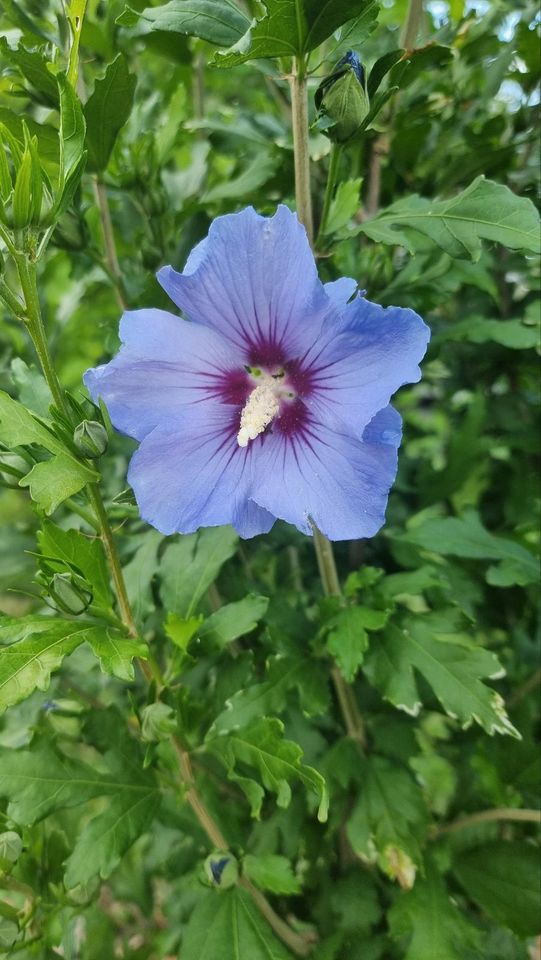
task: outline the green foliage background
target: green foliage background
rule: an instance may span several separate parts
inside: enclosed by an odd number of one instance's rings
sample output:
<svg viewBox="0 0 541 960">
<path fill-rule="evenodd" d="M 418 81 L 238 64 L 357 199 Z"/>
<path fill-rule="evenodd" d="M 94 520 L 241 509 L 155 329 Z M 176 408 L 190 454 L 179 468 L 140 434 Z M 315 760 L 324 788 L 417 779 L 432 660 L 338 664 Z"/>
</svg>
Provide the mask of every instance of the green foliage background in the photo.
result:
<svg viewBox="0 0 541 960">
<path fill-rule="evenodd" d="M 533 204 L 538 186 L 536 126 L 539 73 L 538 7 L 531 0 L 427 3 L 401 0 L 266 0 L 184 0 L 145 8 L 142 2 L 6 2 L 0 20 L 1 251 L 0 482 L 0 957 L 155 960 L 278 960 L 307 953 L 319 960 L 527 960 L 539 930 L 539 772 L 537 696 L 540 680 L 536 618 L 539 531 L 538 464 L 539 229 Z M 338 176 L 316 244 L 323 280 L 352 275 L 378 303 L 411 306 L 430 323 L 433 335 L 421 382 L 398 394 L 406 432 L 384 530 L 373 540 L 335 545 L 345 599 L 323 596 L 311 541 L 282 523 L 267 536 L 242 542 L 226 527 L 166 539 L 141 521 L 124 477 L 133 442 L 111 432 L 105 411 L 92 408 L 80 382 L 83 371 L 115 353 L 120 309 L 169 305 L 153 274 L 165 262 L 180 268 L 213 217 L 252 204 L 263 214 L 296 202 L 289 88 L 292 53 L 308 68 L 312 186 L 316 224 L 321 222 L 330 149 L 328 116 L 316 116 L 313 92 L 348 48 L 358 50 L 367 71 L 368 114 L 338 156 Z M 101 541 L 98 482 L 120 556 L 135 624 L 127 622 Z M 39 306 L 32 283 L 34 266 L 47 341 L 64 394 L 52 396 L 31 343 L 39 343 Z M 82 419 L 101 421 L 109 432 L 108 452 L 96 460 L 72 438 Z"/>
</svg>

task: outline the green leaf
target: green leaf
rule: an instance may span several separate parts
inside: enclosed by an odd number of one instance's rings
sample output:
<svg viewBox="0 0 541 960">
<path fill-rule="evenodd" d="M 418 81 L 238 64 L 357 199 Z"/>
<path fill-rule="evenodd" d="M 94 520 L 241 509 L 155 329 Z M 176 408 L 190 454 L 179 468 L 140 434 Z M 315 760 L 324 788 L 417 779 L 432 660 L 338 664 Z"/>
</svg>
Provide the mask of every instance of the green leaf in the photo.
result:
<svg viewBox="0 0 541 960">
<path fill-rule="evenodd" d="M 351 49 L 361 51 L 362 46 L 369 35 L 373 32 L 377 25 L 377 19 L 379 11 L 379 5 L 378 0 L 366 0 L 361 13 L 347 22 L 340 28 L 335 46 L 331 47 L 326 56 L 326 61 L 330 61 L 334 64 Z"/>
<path fill-rule="evenodd" d="M 523 585 L 538 581 L 539 569 L 537 561 L 533 554 L 521 545 L 510 539 L 492 534 L 482 526 L 478 514 L 469 510 L 462 518 L 449 517 L 441 519 L 430 519 L 407 531 L 401 539 L 437 554 L 455 556 L 472 559 L 490 559 L 502 561 L 506 566 L 506 573 L 513 570 L 514 578 L 512 582 Z"/>
<path fill-rule="evenodd" d="M 495 654 L 479 646 L 466 635 L 453 632 L 452 622 L 446 629 L 443 616 L 426 616 L 406 619 L 402 630 L 390 625 L 370 651 L 366 659 L 364 670 L 367 677 L 386 699 L 399 709 L 416 716 L 422 706 L 414 671 L 418 671 L 430 685 L 445 711 L 465 727 L 477 722 L 491 735 L 497 733 L 520 736 L 508 719 L 501 696 L 483 683 L 482 679 L 501 676 L 503 671 Z"/>
<path fill-rule="evenodd" d="M 95 656 L 99 659 L 101 668 L 104 673 L 111 674 L 121 680 L 133 681 L 134 675 L 133 657 L 146 659 L 148 654 L 148 646 L 143 642 L 134 640 L 113 629 L 104 627 L 92 630 L 86 638 Z"/>
<path fill-rule="evenodd" d="M 163 31 L 198 37 L 216 45 L 225 46 L 233 45 L 243 36 L 250 24 L 249 20 L 232 0 L 171 0 L 160 7 L 147 7 L 141 13 L 128 6 L 116 21 L 119 25 L 131 28 L 136 27 L 138 35 L 154 31 Z"/>
<path fill-rule="evenodd" d="M 369 643 L 367 630 L 380 630 L 385 624 L 389 614 L 384 611 L 373 610 L 362 606 L 355 606 L 340 610 L 331 622 L 331 628 L 327 641 L 327 648 L 329 652 L 335 659 L 344 677 L 348 682 L 352 682 L 363 659 Z"/>
<path fill-rule="evenodd" d="M 260 717 L 282 711 L 285 706 L 289 693 L 293 688 L 297 688 L 306 712 L 316 714 L 325 712 L 328 700 L 328 682 L 324 665 L 304 657 L 287 657 L 278 655 L 269 658 L 265 681 L 259 684 L 255 684 L 237 692 L 226 704 L 226 708 L 215 720 L 209 732 L 210 736 L 244 727 Z"/>
<path fill-rule="evenodd" d="M 73 571 L 81 574 L 91 586 L 94 604 L 110 610 L 112 599 L 108 569 L 102 543 L 98 537 L 91 538 L 76 530 L 64 530 L 49 521 L 44 521 L 38 535 L 38 542 L 41 555 L 46 558 L 54 569 Z M 57 563 L 50 563 L 54 559 Z"/>
<path fill-rule="evenodd" d="M 270 854 L 256 856 L 248 855 L 243 859 L 243 873 L 259 888 L 276 894 L 293 895 L 301 892 L 301 885 L 294 873 L 289 860 L 283 856 Z"/>
<path fill-rule="evenodd" d="M 217 53 L 214 60 L 215 66 L 230 67 L 252 59 L 275 57 L 290 57 L 305 54 L 318 46 L 343 24 L 360 17 L 367 11 L 374 12 L 374 0 L 265 0 L 264 5 L 267 13 L 261 18 L 253 21 L 245 33 L 230 50 Z"/>
<path fill-rule="evenodd" d="M 421 850 L 420 843 L 425 834 L 427 814 L 421 791 L 410 774 L 406 770 L 384 758 L 376 756 L 361 762 L 356 773 L 356 779 L 362 787 L 359 797 L 347 825 L 347 835 L 355 853 L 362 858 L 371 861 L 376 860 L 384 871 L 392 877 L 396 877 L 402 886 L 408 888 L 413 885 L 417 868 L 421 862 Z"/>
<path fill-rule="evenodd" d="M 7 798 L 9 802 L 9 816 L 17 823 L 23 826 L 31 825 L 55 811 L 79 805 L 97 796 L 115 792 L 119 786 L 114 780 L 96 772 L 94 768 L 56 752 L 50 743 L 43 741 L 33 745 L 30 749 L 20 750 L 0 748 L 0 796 Z"/>
<path fill-rule="evenodd" d="M 85 128 L 85 120 L 80 102 L 64 74 L 57 74 L 60 98 L 60 162 L 61 184 L 58 191 L 61 193 L 72 179 L 78 176 L 84 154 Z"/>
<path fill-rule="evenodd" d="M 259 816 L 264 793 L 259 785 L 236 773 L 237 764 L 253 768 L 258 772 L 264 788 L 276 794 L 278 807 L 287 807 L 291 799 L 291 782 L 300 780 L 310 792 L 318 796 L 318 819 L 323 822 L 327 819 L 328 797 L 324 779 L 315 769 L 301 764 L 303 752 L 298 744 L 282 739 L 283 724 L 275 718 L 263 718 L 246 730 L 219 736 L 206 741 L 206 748 L 221 760 L 227 769 L 228 778 L 238 783 L 249 799 L 254 817 Z"/>
<path fill-rule="evenodd" d="M 19 935 L 19 928 L 17 923 L 12 920 L 0 916 L 0 949 L 9 948 L 15 943 Z"/>
<path fill-rule="evenodd" d="M 30 85 L 35 96 L 39 101 L 50 107 L 56 107 L 58 103 L 58 90 L 54 74 L 48 68 L 48 62 L 40 52 L 27 50 L 20 42 L 17 47 L 13 48 L 9 45 L 6 36 L 1 36 L 0 41 L 0 59 L 3 64 L 11 66 L 18 70 Z"/>
<path fill-rule="evenodd" d="M 360 199 L 359 197 L 362 179 L 358 178 L 340 183 L 332 200 L 324 231 L 325 235 L 331 235 L 337 232 L 347 224 L 357 211 L 360 205 Z"/>
<path fill-rule="evenodd" d="M 417 881 L 413 890 L 401 896 L 393 905 L 389 913 L 390 933 L 394 940 L 409 937 L 409 945 L 403 960 L 463 960 L 479 943 L 479 932 L 472 926 L 452 903 L 439 873 L 429 863 L 426 878 Z"/>
<path fill-rule="evenodd" d="M 234 554 L 239 537 L 231 527 L 204 528 L 200 533 L 181 537 L 166 549 L 160 567 L 161 583 L 161 596 L 165 609 L 183 618 L 189 618 L 195 611 L 209 586 L 214 582 L 224 562 Z"/>
<path fill-rule="evenodd" d="M 47 515 L 52 514 L 63 501 L 77 492 L 88 482 L 94 482 L 99 479 L 99 475 L 86 468 L 69 455 L 62 453 L 49 460 L 37 463 L 24 478 L 19 481 L 20 487 L 28 487 L 30 496 Z"/>
<path fill-rule="evenodd" d="M 6 393 L 0 390 L 0 441 L 10 448 L 20 445 L 35 444 L 45 448 L 53 455 L 52 459 L 37 463 L 27 475 L 19 481 L 21 486 L 29 486 L 31 495 L 46 513 L 51 513 L 63 500 L 77 492 L 89 482 L 96 482 L 100 476 L 75 458 L 64 446 L 62 442 L 21 404 L 14 400 Z"/>
<path fill-rule="evenodd" d="M 96 80 L 94 91 L 84 106 L 84 115 L 86 123 L 86 143 L 88 150 L 88 166 L 91 171 L 100 172 L 106 169 L 118 134 L 129 117 L 132 108 L 137 77 L 129 72 L 126 58 L 120 53 L 107 67 L 103 78 Z"/>
<path fill-rule="evenodd" d="M 220 608 L 204 621 L 197 631 L 201 638 L 206 638 L 222 649 L 229 643 L 254 630 L 259 622 L 265 614 L 268 606 L 268 598 L 254 595 L 249 595 L 240 601 L 228 604 Z"/>
<path fill-rule="evenodd" d="M 438 335 L 438 339 L 479 343 L 494 342 L 511 349 L 521 350 L 535 348 L 540 343 L 539 325 L 526 325 L 520 319 L 508 320 L 493 320 L 481 317 L 470 317 L 453 324 Z"/>
<path fill-rule="evenodd" d="M 415 195 L 401 199 L 375 217 L 362 223 L 355 231 L 364 233 L 376 242 L 400 244 L 413 253 L 420 248 L 418 234 L 429 237 L 434 244 L 454 258 L 469 257 L 476 262 L 481 256 L 481 240 L 486 240 L 499 243 L 509 248 L 536 253 L 541 251 L 539 223 L 534 205 L 528 198 L 520 197 L 507 187 L 480 176 L 461 193 L 451 199 L 433 202 Z M 423 250 L 427 243 L 423 240 Z"/>
<path fill-rule="evenodd" d="M 120 793 L 113 797 L 104 811 L 96 816 L 84 827 L 66 864 L 65 883 L 68 889 L 87 882 L 97 875 L 104 879 L 108 878 L 129 848 L 149 828 L 157 809 L 158 793 L 152 779 L 146 782 L 142 780 L 141 784 L 125 786 Z"/>
<path fill-rule="evenodd" d="M 28 697 L 35 689 L 46 690 L 49 685 L 51 673 L 59 668 L 65 656 L 69 655 L 82 643 L 100 629 L 87 622 L 70 621 L 49 617 L 30 616 L 14 619 L 0 616 L 0 644 L 8 644 L 0 648 L 0 713 L 10 706 Z"/>
<path fill-rule="evenodd" d="M 291 960 L 292 955 L 275 937 L 255 906 L 251 897 L 242 889 L 236 887 L 222 893 L 210 892 L 198 903 L 189 920 L 182 946 L 183 960 L 266 960 Z"/>
<path fill-rule="evenodd" d="M 281 158 L 277 153 L 269 151 L 260 151 L 249 163 L 239 175 L 229 180 L 223 179 L 213 187 L 206 191 L 201 198 L 202 203 L 212 203 L 226 199 L 235 199 L 245 197 L 252 194 L 260 187 L 267 182 L 274 173 L 281 162 Z"/>
<path fill-rule="evenodd" d="M 535 845 L 519 840 L 509 842 L 492 842 L 457 854 L 454 860 L 454 870 L 469 896 L 490 916 L 499 924 L 510 928 L 513 932 L 522 937 L 532 937 L 539 933 L 540 884 L 541 876 L 539 850 Z"/>
<path fill-rule="evenodd" d="M 136 547 L 133 557 L 123 568 L 123 572 L 128 596 L 136 621 L 140 624 L 155 608 L 155 601 L 153 593 L 153 584 L 159 567 L 158 558 L 158 552 L 163 540 L 163 535 L 154 530 L 146 530 L 144 534 L 138 538 L 132 537 L 132 549 Z"/>
<path fill-rule="evenodd" d="M 14 831 L 7 831 L 0 834 L 0 861 L 4 860 L 12 864 L 17 862 L 22 852 L 23 846 L 23 841 L 19 834 Z"/>
</svg>

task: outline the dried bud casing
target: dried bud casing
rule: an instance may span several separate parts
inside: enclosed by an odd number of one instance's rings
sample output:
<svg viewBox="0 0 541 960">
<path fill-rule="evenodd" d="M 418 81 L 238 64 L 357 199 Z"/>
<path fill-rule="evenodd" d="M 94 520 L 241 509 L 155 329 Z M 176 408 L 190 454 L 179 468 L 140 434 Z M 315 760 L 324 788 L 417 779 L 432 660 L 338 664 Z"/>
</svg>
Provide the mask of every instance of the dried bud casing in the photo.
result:
<svg viewBox="0 0 541 960">
<path fill-rule="evenodd" d="M 89 420 L 85 419 L 76 427 L 73 436 L 73 440 L 77 449 L 84 457 L 92 459 L 100 457 L 106 451 L 108 444 L 107 432 L 104 426 L 97 421 Z"/>
<path fill-rule="evenodd" d="M 321 82 L 315 93 L 315 101 L 320 119 L 324 120 L 321 127 L 326 136 L 334 142 L 345 143 L 355 136 L 369 112 L 370 105 L 366 87 L 364 70 L 357 55 L 350 50 L 337 64 L 333 72 Z"/>
</svg>

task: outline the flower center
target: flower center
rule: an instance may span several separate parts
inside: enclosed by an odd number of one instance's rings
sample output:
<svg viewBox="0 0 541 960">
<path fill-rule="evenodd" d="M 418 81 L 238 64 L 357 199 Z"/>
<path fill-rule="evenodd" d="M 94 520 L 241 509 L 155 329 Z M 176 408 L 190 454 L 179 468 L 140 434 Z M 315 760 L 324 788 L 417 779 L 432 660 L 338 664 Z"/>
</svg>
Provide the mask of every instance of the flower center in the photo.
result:
<svg viewBox="0 0 541 960">
<path fill-rule="evenodd" d="M 283 382 L 284 375 L 283 371 L 274 375 L 258 370 L 254 372 L 250 370 L 260 381 L 251 392 L 241 413 L 240 426 L 237 436 L 237 442 L 240 447 L 246 447 L 251 439 L 253 440 L 266 429 L 279 412 L 281 399 L 285 396 L 293 396 L 292 392 L 285 388 Z"/>
</svg>

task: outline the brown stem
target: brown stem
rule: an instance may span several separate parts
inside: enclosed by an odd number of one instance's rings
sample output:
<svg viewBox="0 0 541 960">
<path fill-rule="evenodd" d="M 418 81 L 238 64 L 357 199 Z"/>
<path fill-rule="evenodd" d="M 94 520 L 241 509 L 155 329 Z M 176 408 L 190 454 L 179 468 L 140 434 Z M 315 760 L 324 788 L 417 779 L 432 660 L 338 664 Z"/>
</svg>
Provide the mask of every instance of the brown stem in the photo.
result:
<svg viewBox="0 0 541 960">
<path fill-rule="evenodd" d="M 108 199 L 105 184 L 97 177 L 92 177 L 92 184 L 96 203 L 100 216 L 107 266 L 114 281 L 117 302 L 122 310 L 126 310 L 128 306 L 126 291 L 118 259 Z"/>
<path fill-rule="evenodd" d="M 304 224 L 311 247 L 313 243 L 313 218 L 310 185 L 310 166 L 308 120 L 308 100 L 304 64 L 300 58 L 295 58 L 293 72 L 289 79 L 291 92 L 292 123 L 294 155 L 296 202 L 298 219 Z"/>
<path fill-rule="evenodd" d="M 187 787 L 185 796 L 187 801 L 214 847 L 218 850 L 225 852 L 229 851 L 229 846 L 219 827 L 206 807 L 196 787 L 190 757 L 178 737 L 173 737 L 173 743 L 178 760 L 182 778 Z M 245 877 L 241 877 L 239 882 L 250 895 L 259 910 L 279 938 L 298 956 L 306 956 L 311 947 L 308 941 L 302 936 L 296 933 L 291 928 L 274 910 L 264 895 Z"/>
<path fill-rule="evenodd" d="M 541 668 L 540 668 L 532 674 L 522 685 L 518 687 L 511 697 L 507 701 L 507 706 L 511 708 L 538 686 L 541 685 Z"/>
<path fill-rule="evenodd" d="M 532 809 L 495 808 L 476 813 L 460 818 L 449 824 L 437 828 L 433 834 L 433 839 L 445 834 L 452 833 L 477 824 L 486 822 L 503 821 L 528 822 L 541 824 L 541 811 Z"/>
</svg>

